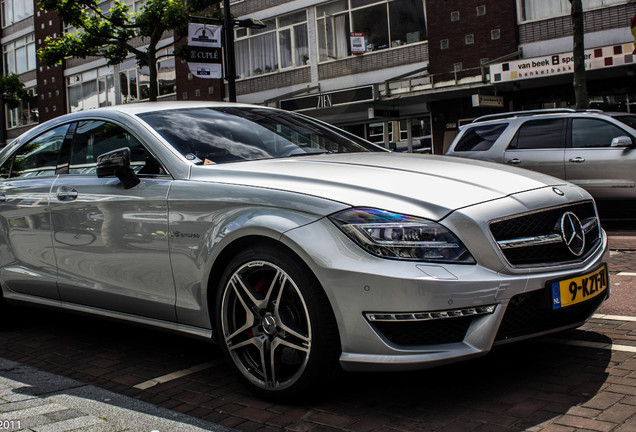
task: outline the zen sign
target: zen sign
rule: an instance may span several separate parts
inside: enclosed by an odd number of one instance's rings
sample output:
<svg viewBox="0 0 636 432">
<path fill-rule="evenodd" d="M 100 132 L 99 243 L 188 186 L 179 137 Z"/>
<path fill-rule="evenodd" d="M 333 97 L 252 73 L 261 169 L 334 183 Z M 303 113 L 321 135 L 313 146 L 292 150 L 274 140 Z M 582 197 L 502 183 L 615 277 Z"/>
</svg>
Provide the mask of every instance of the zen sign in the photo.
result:
<svg viewBox="0 0 636 432">
<path fill-rule="evenodd" d="M 330 108 L 334 106 L 343 105 L 374 100 L 374 95 L 373 86 L 365 86 L 351 89 L 317 94 L 303 97 L 283 100 L 280 101 L 280 108 L 292 111 L 297 111 Z"/>
<path fill-rule="evenodd" d="M 190 71 L 193 75 L 202 78 L 213 78 L 218 79 L 222 78 L 222 59 L 221 36 L 221 27 L 202 24 L 190 23 L 189 28 L 187 54 L 187 60 Z"/>
</svg>

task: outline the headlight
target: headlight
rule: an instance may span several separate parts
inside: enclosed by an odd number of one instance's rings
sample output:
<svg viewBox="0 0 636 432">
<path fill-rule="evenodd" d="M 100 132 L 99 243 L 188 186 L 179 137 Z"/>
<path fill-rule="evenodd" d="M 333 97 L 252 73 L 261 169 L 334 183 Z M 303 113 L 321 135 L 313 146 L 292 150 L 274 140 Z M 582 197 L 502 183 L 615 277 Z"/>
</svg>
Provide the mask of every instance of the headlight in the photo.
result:
<svg viewBox="0 0 636 432">
<path fill-rule="evenodd" d="M 329 217 L 346 235 L 368 252 L 379 257 L 403 260 L 474 264 L 475 260 L 458 238 L 445 227 L 435 222 L 375 209 L 367 209 L 362 208 L 344 210 Z"/>
</svg>

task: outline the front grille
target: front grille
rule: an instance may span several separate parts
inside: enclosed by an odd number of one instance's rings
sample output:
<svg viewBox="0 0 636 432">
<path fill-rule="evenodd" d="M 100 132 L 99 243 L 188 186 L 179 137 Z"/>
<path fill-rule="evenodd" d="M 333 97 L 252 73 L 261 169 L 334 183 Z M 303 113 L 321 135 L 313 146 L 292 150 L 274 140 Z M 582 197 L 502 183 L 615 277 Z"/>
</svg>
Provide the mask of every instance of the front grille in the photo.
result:
<svg viewBox="0 0 636 432">
<path fill-rule="evenodd" d="M 552 301 L 550 289 L 544 289 L 517 295 L 510 300 L 495 340 L 500 341 L 534 334 L 584 322 L 591 316 L 605 298 L 607 294 L 600 295 L 588 301 L 555 310 L 551 308 Z"/>
<path fill-rule="evenodd" d="M 517 241 L 517 246 L 513 247 L 502 248 L 502 252 L 509 263 L 514 266 L 529 266 L 561 264 L 571 262 L 580 262 L 586 259 L 598 246 L 600 242 L 600 228 L 594 204 L 591 200 L 571 205 L 552 208 L 516 216 L 493 222 L 489 226 L 494 238 L 500 245 Z M 581 222 L 586 221 L 595 222 L 585 236 L 585 246 L 581 255 L 577 256 L 572 253 L 562 239 L 560 229 L 560 220 L 567 211 L 575 214 Z M 526 239 L 531 240 L 524 243 L 520 241 Z"/>
<path fill-rule="evenodd" d="M 395 345 L 406 346 L 412 346 L 433 345 L 462 342 L 474 317 L 468 316 L 464 317 L 448 318 L 436 320 L 400 322 L 391 321 L 371 322 L 371 325 L 387 340 Z"/>
</svg>

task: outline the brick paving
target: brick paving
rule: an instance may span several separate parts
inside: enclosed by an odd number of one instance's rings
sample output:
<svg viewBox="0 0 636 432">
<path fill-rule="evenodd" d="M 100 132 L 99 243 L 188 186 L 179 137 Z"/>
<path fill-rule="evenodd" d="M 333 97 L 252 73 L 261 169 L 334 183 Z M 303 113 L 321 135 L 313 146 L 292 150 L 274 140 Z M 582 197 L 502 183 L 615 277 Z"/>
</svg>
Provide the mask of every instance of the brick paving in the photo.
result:
<svg viewBox="0 0 636 432">
<path fill-rule="evenodd" d="M 152 379 L 221 358 L 217 347 L 197 340 L 85 317 L 15 308 L 9 316 L 0 317 L 0 357 L 169 409 L 241 431 L 288 432 L 479 431 L 636 431 L 636 349 L 629 351 L 624 347 L 636 347 L 636 321 L 593 318 L 581 328 L 546 339 L 499 347 L 485 357 L 433 369 L 406 373 L 342 374 L 325 394 L 308 395 L 307 400 L 286 404 L 263 401 L 248 393 L 224 363 L 184 377 L 141 390 L 132 386 Z M 630 291 L 636 276 L 619 276 L 619 272 L 636 272 L 636 250 L 631 242 L 636 236 L 630 232 L 611 237 L 610 269 L 613 294 L 609 303 L 618 297 L 617 311 L 628 302 L 636 306 Z M 75 412 L 60 410 L 35 419 L 60 422 L 78 417 Z M 565 340 L 589 341 L 588 347 L 564 344 Z M 614 306 L 603 306 L 598 312 L 609 314 Z M 621 349 L 607 349 L 611 344 L 620 345 Z M 622 298 L 625 287 L 630 289 Z"/>
</svg>

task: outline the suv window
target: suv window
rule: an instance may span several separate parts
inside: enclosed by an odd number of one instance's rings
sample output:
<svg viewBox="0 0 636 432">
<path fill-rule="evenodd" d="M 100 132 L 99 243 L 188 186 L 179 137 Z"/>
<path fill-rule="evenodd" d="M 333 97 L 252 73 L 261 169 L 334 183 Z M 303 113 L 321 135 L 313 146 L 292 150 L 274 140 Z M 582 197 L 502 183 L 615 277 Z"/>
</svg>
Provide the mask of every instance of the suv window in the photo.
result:
<svg viewBox="0 0 636 432">
<path fill-rule="evenodd" d="M 120 148 L 127 147 L 131 149 L 131 165 L 136 174 L 166 174 L 162 167 L 137 139 L 122 127 L 109 122 L 92 120 L 79 122 L 73 138 L 72 151 L 69 170 L 69 174 L 95 174 L 97 157 L 103 154 Z"/>
<path fill-rule="evenodd" d="M 516 135 L 510 144 L 509 149 L 536 149 L 559 148 L 565 147 L 564 143 L 563 134 L 565 119 L 544 119 L 542 120 L 534 120 L 528 121 L 521 125 Z"/>
<path fill-rule="evenodd" d="M 628 114 L 624 115 L 615 115 L 612 117 L 619 121 L 624 123 L 633 128 L 636 129 L 636 115 L 631 115 Z"/>
<path fill-rule="evenodd" d="M 18 149 L 16 153 L 7 160 L 0 169 L 0 177 L 5 178 L 29 177 L 55 175 L 59 156 L 69 125 L 67 124 L 45 132 L 34 139 L 24 144 Z"/>
<path fill-rule="evenodd" d="M 614 125 L 605 121 L 596 119 L 572 119 L 572 148 L 579 148 L 602 147 L 610 147 L 613 138 L 623 136 L 629 136 L 626 132 Z"/>
<path fill-rule="evenodd" d="M 497 125 L 489 125 L 473 127 L 467 130 L 456 145 L 454 151 L 485 151 L 490 149 L 494 143 L 508 126 L 508 124 L 499 124 Z"/>
</svg>

